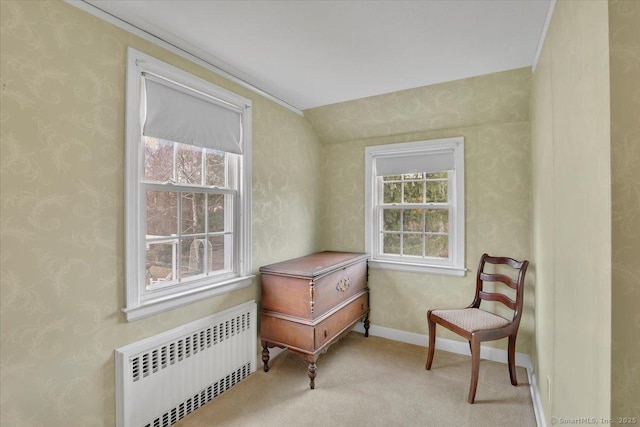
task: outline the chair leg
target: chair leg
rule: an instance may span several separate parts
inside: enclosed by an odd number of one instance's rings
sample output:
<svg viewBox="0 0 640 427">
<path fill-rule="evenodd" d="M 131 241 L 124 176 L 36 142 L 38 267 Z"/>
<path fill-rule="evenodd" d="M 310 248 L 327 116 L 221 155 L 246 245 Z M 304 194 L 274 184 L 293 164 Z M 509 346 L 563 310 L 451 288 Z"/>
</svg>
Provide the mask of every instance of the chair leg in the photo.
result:
<svg viewBox="0 0 640 427">
<path fill-rule="evenodd" d="M 431 320 L 428 315 L 429 340 L 428 356 L 425 369 L 430 370 L 433 360 L 435 347 L 436 329 L 436 323 Z"/>
<path fill-rule="evenodd" d="M 480 341 L 474 336 L 472 336 L 471 343 L 472 370 L 471 375 L 471 380 L 468 399 L 468 403 L 472 404 L 474 403 L 478 380 L 479 373 L 480 351 Z"/>
<path fill-rule="evenodd" d="M 512 385 L 516 386 L 518 385 L 517 380 L 515 365 L 515 354 L 516 338 L 516 334 L 514 334 L 508 337 L 508 363 L 510 379 Z"/>
</svg>

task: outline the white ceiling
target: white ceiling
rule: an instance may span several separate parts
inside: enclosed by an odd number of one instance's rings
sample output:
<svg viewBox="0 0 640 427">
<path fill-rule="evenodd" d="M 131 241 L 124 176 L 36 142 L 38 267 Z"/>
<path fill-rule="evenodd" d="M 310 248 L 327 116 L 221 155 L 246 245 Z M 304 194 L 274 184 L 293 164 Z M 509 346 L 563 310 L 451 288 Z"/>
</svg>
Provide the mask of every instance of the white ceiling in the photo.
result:
<svg viewBox="0 0 640 427">
<path fill-rule="evenodd" d="M 105 0 L 84 0 L 96 7 L 197 56 L 301 110 L 391 92 L 532 65 L 534 60 L 551 0 L 347 1 L 269 1 L 147 0 L 143 1 Z"/>
</svg>

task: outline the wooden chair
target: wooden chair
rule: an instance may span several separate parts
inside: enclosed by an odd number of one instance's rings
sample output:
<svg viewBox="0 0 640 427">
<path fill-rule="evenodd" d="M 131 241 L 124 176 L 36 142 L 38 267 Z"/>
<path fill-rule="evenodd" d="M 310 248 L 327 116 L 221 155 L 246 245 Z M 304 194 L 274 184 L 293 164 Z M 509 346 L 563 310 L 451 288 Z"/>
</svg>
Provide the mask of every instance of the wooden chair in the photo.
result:
<svg viewBox="0 0 640 427">
<path fill-rule="evenodd" d="M 500 339 L 508 336 L 508 361 L 509 373 L 512 385 L 517 386 L 517 381 L 515 367 L 515 354 L 516 338 L 523 308 L 523 293 L 525 274 L 528 267 L 528 261 L 517 261 L 511 258 L 490 256 L 485 253 L 481 258 L 478 268 L 475 297 L 471 305 L 464 309 L 444 310 L 433 309 L 428 311 L 427 315 L 429 330 L 429 346 L 426 370 L 430 370 L 434 356 L 436 332 L 436 324 L 440 324 L 446 328 L 464 337 L 469 341 L 472 359 L 472 369 L 468 400 L 470 404 L 474 403 L 478 380 L 481 342 Z M 508 320 L 502 317 L 479 308 L 481 301 L 496 301 L 505 305 L 514 311 L 512 320 Z M 505 284 L 516 291 L 515 301 L 504 294 L 496 292 L 487 292 L 483 290 L 483 282 L 500 282 Z M 507 265 L 517 271 L 517 276 L 515 280 L 503 274 L 485 272 L 485 264 Z"/>
</svg>

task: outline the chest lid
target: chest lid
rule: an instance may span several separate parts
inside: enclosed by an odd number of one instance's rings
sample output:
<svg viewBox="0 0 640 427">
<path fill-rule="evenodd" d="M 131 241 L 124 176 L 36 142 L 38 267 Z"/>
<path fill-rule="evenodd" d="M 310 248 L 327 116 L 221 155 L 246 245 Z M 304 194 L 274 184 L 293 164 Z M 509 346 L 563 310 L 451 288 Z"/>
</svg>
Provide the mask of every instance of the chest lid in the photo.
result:
<svg viewBox="0 0 640 427">
<path fill-rule="evenodd" d="M 359 253 L 341 252 L 325 251 L 265 266 L 260 267 L 259 271 L 263 273 L 315 279 L 337 269 L 368 259 L 368 254 Z"/>
</svg>

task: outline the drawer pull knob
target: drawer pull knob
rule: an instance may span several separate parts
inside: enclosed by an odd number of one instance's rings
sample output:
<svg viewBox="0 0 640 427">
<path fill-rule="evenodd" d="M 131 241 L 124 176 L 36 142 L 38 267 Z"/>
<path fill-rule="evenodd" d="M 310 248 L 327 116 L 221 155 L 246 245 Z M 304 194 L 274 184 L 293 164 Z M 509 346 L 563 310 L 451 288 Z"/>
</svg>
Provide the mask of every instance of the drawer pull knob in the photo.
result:
<svg viewBox="0 0 640 427">
<path fill-rule="evenodd" d="M 364 310 L 364 305 L 362 302 L 361 306 L 361 310 Z"/>
<path fill-rule="evenodd" d="M 347 276 L 338 281 L 337 286 L 336 284 L 336 289 L 341 292 L 345 292 L 349 287 L 351 283 L 351 279 Z"/>
<path fill-rule="evenodd" d="M 328 332 L 325 328 L 324 333 L 324 334 L 325 339 L 328 335 Z"/>
</svg>

